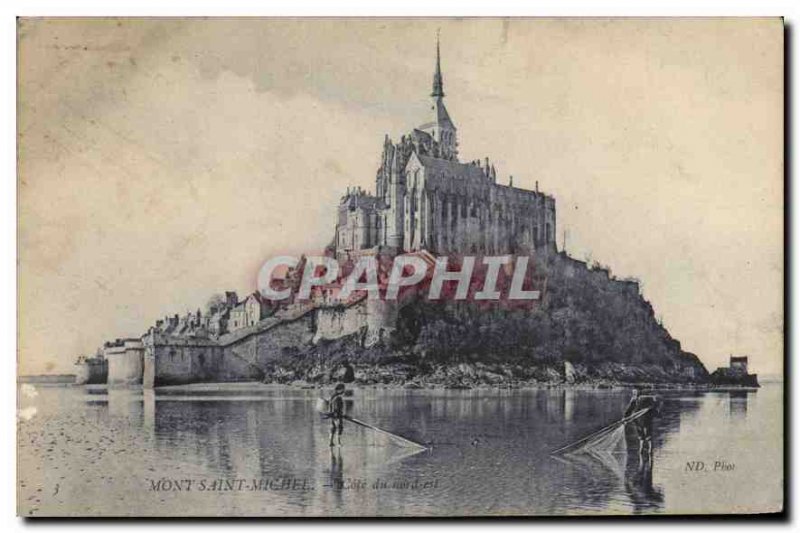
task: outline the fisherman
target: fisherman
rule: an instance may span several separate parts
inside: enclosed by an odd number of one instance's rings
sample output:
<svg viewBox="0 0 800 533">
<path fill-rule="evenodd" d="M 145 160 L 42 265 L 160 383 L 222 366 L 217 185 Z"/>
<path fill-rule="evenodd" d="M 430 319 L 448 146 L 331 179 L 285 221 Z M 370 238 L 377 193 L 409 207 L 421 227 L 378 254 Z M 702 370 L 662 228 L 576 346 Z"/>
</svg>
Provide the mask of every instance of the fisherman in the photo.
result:
<svg viewBox="0 0 800 533">
<path fill-rule="evenodd" d="M 341 446 L 341 437 L 343 432 L 344 410 L 344 402 L 343 398 L 346 386 L 342 383 L 338 383 L 335 387 L 334 391 L 329 401 L 329 411 L 328 415 L 331 420 L 330 441 L 329 446 L 334 446 L 334 435 L 337 435 L 338 445 Z"/>
<path fill-rule="evenodd" d="M 632 396 L 624 415 L 625 418 L 641 410 L 646 409 L 648 411 L 629 423 L 633 425 L 639 444 L 639 456 L 646 455 L 648 458 L 652 452 L 652 439 L 654 419 L 657 413 L 658 407 L 658 400 L 653 396 L 641 396 L 638 389 L 632 390 Z"/>
</svg>

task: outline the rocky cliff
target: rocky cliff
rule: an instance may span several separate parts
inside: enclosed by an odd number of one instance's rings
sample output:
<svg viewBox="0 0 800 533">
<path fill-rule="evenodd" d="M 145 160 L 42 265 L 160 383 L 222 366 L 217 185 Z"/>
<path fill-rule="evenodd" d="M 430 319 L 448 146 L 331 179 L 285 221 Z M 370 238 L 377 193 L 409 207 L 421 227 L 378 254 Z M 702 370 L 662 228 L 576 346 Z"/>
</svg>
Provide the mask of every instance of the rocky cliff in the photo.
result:
<svg viewBox="0 0 800 533">
<path fill-rule="evenodd" d="M 439 384 L 456 387 L 487 383 L 703 383 L 708 381 L 708 372 L 696 356 L 683 351 L 680 345 L 656 319 L 651 304 L 642 298 L 637 281 L 613 279 L 606 268 L 588 266 L 563 254 L 554 254 L 536 263 L 537 272 L 546 282 L 542 300 L 537 305 L 524 308 L 503 305 L 499 303 L 478 305 L 474 302 L 430 302 L 421 297 L 405 302 L 398 314 L 394 334 L 376 343 L 365 342 L 367 331 L 352 332 L 338 339 L 307 342 L 285 357 L 272 356 L 264 368 L 266 381 L 288 382 L 296 380 L 327 382 L 337 379 L 336 371 L 345 360 L 355 367 L 356 380 L 364 383 Z"/>
</svg>

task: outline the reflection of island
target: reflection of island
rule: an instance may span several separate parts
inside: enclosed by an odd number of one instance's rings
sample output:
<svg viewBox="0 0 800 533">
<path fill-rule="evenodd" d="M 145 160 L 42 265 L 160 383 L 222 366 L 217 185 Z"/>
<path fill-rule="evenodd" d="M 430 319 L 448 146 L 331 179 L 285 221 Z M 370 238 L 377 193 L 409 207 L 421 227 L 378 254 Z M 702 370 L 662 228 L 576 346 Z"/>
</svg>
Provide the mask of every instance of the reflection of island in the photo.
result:
<svg viewBox="0 0 800 533">
<path fill-rule="evenodd" d="M 734 390 L 728 392 L 729 398 L 729 413 L 732 418 L 745 418 L 748 410 L 748 395 L 750 391 L 744 390 L 732 391 Z"/>
<path fill-rule="evenodd" d="M 143 393 L 143 410 L 144 414 L 143 421 L 143 427 L 144 427 L 151 431 L 154 429 L 155 423 L 155 398 L 156 394 L 154 390 L 150 389 L 146 389 L 142 391 Z"/>
<path fill-rule="evenodd" d="M 116 389 L 110 388 L 105 391 L 107 396 L 109 414 L 110 416 L 128 420 L 139 427 L 143 418 L 143 405 L 141 399 L 141 391 L 129 389 Z M 89 394 L 101 393 L 104 391 L 90 391 Z"/>
</svg>

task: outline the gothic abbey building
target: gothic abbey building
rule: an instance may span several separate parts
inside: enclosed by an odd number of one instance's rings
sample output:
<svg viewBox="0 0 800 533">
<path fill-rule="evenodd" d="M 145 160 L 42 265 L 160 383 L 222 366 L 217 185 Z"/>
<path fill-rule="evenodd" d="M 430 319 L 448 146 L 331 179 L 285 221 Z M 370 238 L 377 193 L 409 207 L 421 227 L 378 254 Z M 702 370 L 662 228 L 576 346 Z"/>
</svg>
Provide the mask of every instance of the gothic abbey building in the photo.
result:
<svg viewBox="0 0 800 533">
<path fill-rule="evenodd" d="M 642 297 L 638 281 L 612 279 L 607 269 L 592 267 L 555 250 L 556 215 L 554 197 L 533 191 L 498 184 L 495 168 L 486 161 L 459 162 L 457 130 L 445 107 L 438 45 L 432 95 L 432 121 L 418 127 L 395 143 L 385 139 L 374 194 L 349 190 L 339 204 L 335 239 L 326 251 L 346 263 L 360 256 L 415 253 L 430 265 L 431 255 L 447 256 L 482 255 L 545 255 L 540 274 L 546 275 L 553 312 L 549 318 L 533 312 L 526 319 L 513 307 L 498 306 L 482 318 L 457 306 L 437 306 L 437 315 L 428 315 L 423 299 L 389 300 L 358 296 L 348 300 L 326 299 L 342 288 L 338 281 L 318 288 L 322 298 L 276 305 L 257 292 L 240 301 L 234 291 L 211 299 L 206 311 L 165 317 L 138 338 L 120 338 L 105 344 L 99 357 L 79 359 L 76 370 L 80 382 L 104 381 L 113 385 L 141 385 L 145 388 L 186 383 L 293 379 L 300 376 L 318 383 L 338 359 L 326 359 L 343 347 L 364 367 L 375 365 L 365 376 L 391 376 L 394 383 L 426 374 L 378 368 L 376 354 L 404 355 L 408 353 L 438 354 L 455 367 L 463 353 L 472 358 L 495 346 L 511 346 L 516 367 L 519 355 L 530 355 L 530 367 L 558 383 L 562 374 L 552 364 L 578 356 L 590 378 L 636 380 L 649 375 L 655 380 L 707 381 L 708 373 L 695 355 L 683 352 L 679 342 L 656 320 L 652 306 Z M 730 375 L 747 376 L 746 364 L 737 358 L 719 380 L 728 384 Z M 483 343 L 476 344 L 465 332 L 482 330 L 482 320 L 492 321 Z M 283 282 L 292 285 L 305 270 L 291 269 L 283 275 Z M 320 342 L 345 339 L 332 350 Z M 392 338 L 378 352 L 364 351 Z M 531 337 L 525 324 L 543 333 Z M 308 356 L 321 363 L 309 369 Z M 513 312 L 513 320 L 506 321 L 506 310 Z M 422 331 L 429 317 L 433 327 Z M 430 375 L 431 384 L 440 378 Z"/>
<path fill-rule="evenodd" d="M 377 171 L 375 194 L 369 194 L 359 188 L 348 191 L 339 203 L 334 247 L 337 258 L 345 259 L 378 252 L 400 253 L 424 250 L 441 255 L 483 254 L 488 255 L 520 254 L 555 251 L 556 219 L 555 198 L 537 191 L 515 188 L 511 177 L 508 185 L 498 184 L 495 167 L 486 159 L 483 164 L 479 161 L 461 162 L 458 157 L 457 129 L 445 108 L 438 42 L 432 94 L 431 121 L 414 129 L 395 143 L 385 137 L 380 166 Z"/>
</svg>

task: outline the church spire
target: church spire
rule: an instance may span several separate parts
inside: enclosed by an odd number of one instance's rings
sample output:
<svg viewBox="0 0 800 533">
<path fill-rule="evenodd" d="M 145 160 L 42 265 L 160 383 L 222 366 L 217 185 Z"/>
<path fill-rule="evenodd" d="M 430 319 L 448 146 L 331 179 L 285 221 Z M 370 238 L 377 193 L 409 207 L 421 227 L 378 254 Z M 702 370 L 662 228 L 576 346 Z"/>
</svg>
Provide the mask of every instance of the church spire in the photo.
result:
<svg viewBox="0 0 800 533">
<path fill-rule="evenodd" d="M 431 95 L 431 102 L 432 120 L 420 126 L 420 130 L 428 133 L 436 144 L 434 149 L 435 157 L 450 160 L 457 160 L 457 147 L 456 128 L 451 119 L 444 104 L 444 93 L 441 69 L 439 34 L 437 30 L 436 57 L 436 62 L 433 80 L 433 89 Z"/>
<path fill-rule="evenodd" d="M 440 98 L 445 96 L 443 88 L 443 83 L 441 71 L 440 60 L 439 32 L 437 30 L 436 58 L 436 64 L 435 71 L 433 79 L 433 90 L 430 96 Z"/>
</svg>

